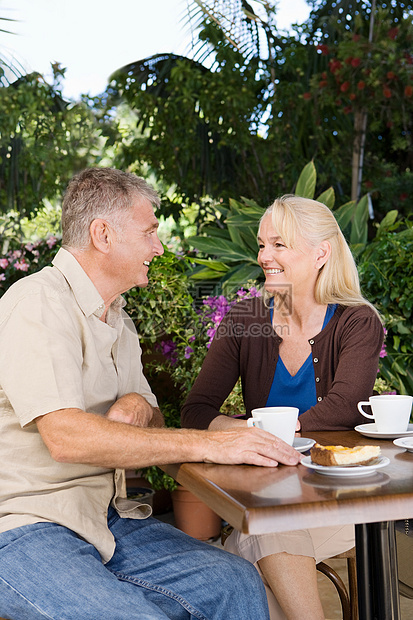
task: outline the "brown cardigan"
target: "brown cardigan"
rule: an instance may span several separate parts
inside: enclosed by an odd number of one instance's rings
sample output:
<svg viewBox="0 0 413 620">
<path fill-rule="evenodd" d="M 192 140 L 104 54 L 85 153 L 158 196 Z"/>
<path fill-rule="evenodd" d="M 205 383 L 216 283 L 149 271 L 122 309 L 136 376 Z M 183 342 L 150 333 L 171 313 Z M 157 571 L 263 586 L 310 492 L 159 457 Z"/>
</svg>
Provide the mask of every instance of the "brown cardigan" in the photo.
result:
<svg viewBox="0 0 413 620">
<path fill-rule="evenodd" d="M 251 409 L 265 406 L 273 380 L 281 339 L 273 330 L 270 319 L 270 313 L 261 298 L 253 298 L 238 303 L 224 318 L 217 331 L 201 370 L 182 408 L 181 421 L 183 427 L 206 429 L 214 418 L 219 415 L 220 408 L 240 376 L 247 417 L 251 417 Z M 338 430 L 351 429 L 367 420 L 357 411 L 357 401 L 366 400 L 371 395 L 377 374 L 379 357 L 384 335 L 383 328 L 377 316 L 368 305 L 353 307 L 339 306 L 325 328 L 309 341 L 312 351 L 318 403 L 300 416 L 302 430 Z"/>
</svg>

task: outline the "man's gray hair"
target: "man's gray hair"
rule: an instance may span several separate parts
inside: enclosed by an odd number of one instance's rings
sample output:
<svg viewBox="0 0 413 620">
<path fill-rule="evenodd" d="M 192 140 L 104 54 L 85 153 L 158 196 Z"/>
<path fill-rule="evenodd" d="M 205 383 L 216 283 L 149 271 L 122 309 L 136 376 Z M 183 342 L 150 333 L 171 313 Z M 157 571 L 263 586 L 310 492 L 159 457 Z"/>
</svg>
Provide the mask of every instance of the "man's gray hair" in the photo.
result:
<svg viewBox="0 0 413 620">
<path fill-rule="evenodd" d="M 62 246 L 68 248 L 86 249 L 90 242 L 90 226 L 93 220 L 100 218 L 108 220 L 115 228 L 119 235 L 127 223 L 128 213 L 137 200 L 148 200 L 154 206 L 159 206 L 160 200 L 156 191 L 142 178 L 130 173 L 111 168 L 87 168 L 76 175 L 69 181 L 62 205 Z"/>
</svg>

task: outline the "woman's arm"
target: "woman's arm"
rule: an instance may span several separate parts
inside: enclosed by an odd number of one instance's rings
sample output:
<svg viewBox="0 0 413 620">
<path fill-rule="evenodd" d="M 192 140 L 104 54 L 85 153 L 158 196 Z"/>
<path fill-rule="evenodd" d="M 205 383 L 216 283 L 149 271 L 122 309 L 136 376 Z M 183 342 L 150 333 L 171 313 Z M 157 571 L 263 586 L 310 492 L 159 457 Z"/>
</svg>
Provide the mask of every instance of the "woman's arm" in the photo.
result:
<svg viewBox="0 0 413 620">
<path fill-rule="evenodd" d="M 318 362 L 314 363 L 315 375 L 320 377 L 317 383 L 317 396 L 323 399 L 299 417 L 302 430 L 342 430 L 352 428 L 364 421 L 357 408 L 357 403 L 361 400 L 366 400 L 372 395 L 374 383 L 377 376 L 380 352 L 384 336 L 383 327 L 378 317 L 365 305 L 344 312 L 338 323 L 335 334 L 329 343 L 329 351 L 325 346 L 313 347 L 313 359 L 318 356 Z"/>
</svg>

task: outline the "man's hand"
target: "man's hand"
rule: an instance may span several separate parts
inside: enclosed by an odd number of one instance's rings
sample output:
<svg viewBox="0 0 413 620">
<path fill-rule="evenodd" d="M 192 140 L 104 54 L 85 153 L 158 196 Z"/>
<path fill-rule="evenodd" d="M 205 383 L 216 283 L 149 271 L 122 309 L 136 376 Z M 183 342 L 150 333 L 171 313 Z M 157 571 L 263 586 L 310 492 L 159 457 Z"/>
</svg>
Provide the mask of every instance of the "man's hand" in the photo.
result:
<svg viewBox="0 0 413 620">
<path fill-rule="evenodd" d="M 205 447 L 203 451 L 204 461 L 208 462 L 232 464 L 249 464 L 273 467 L 281 463 L 288 465 L 297 465 L 301 459 L 301 455 L 294 448 L 272 434 L 257 428 L 238 428 L 216 431 L 209 431 L 205 433 Z"/>
<path fill-rule="evenodd" d="M 120 398 L 111 406 L 106 415 L 107 419 L 118 422 L 122 422 L 128 424 L 141 427 L 163 427 L 163 418 L 159 408 L 153 408 L 140 394 L 134 393 L 128 393 Z"/>
</svg>

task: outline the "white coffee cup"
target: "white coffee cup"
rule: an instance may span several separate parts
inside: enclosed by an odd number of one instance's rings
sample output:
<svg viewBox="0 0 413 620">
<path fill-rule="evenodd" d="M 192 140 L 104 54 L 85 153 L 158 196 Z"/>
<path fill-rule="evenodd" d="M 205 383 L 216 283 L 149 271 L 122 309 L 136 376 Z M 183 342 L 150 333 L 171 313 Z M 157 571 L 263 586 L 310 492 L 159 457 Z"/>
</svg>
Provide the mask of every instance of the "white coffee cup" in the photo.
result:
<svg viewBox="0 0 413 620">
<path fill-rule="evenodd" d="M 367 418 L 374 419 L 377 431 L 381 433 L 390 433 L 407 432 L 412 405 L 413 397 L 408 395 L 378 395 L 376 396 L 371 396 L 368 401 L 362 401 L 358 403 L 358 408 L 361 414 Z M 366 413 L 362 408 L 370 405 L 373 414 Z"/>
<path fill-rule="evenodd" d="M 249 427 L 255 426 L 271 433 L 280 438 L 291 446 L 293 443 L 299 410 L 297 407 L 265 407 L 252 410 L 252 418 L 247 419 L 247 423 Z"/>
</svg>

